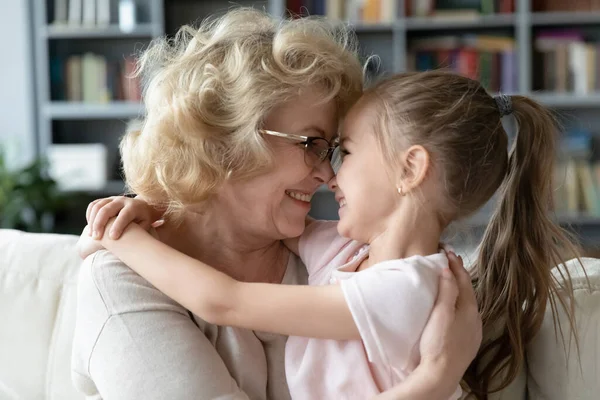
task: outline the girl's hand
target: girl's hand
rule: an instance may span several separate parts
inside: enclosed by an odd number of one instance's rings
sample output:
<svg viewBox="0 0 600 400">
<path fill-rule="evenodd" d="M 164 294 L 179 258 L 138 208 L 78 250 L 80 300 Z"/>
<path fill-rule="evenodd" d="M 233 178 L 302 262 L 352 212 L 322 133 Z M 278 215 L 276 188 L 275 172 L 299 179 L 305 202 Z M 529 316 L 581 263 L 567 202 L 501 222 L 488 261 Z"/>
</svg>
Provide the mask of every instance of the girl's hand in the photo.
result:
<svg viewBox="0 0 600 400">
<path fill-rule="evenodd" d="M 480 347 L 482 339 L 482 321 L 479 313 L 470 275 L 463 265 L 462 258 L 458 257 L 452 252 L 448 252 L 450 269 L 444 270 L 441 277 L 439 290 L 437 299 L 420 341 L 421 366 L 438 372 L 440 377 L 448 385 L 448 389 L 453 391 L 457 386 L 469 365 L 476 355 Z"/>
<path fill-rule="evenodd" d="M 88 224 L 84 229 L 76 245 L 79 256 L 84 259 L 97 251 L 104 249 L 100 242 L 96 240 L 91 237 L 90 228 Z"/>
<path fill-rule="evenodd" d="M 160 219 L 164 210 L 158 210 L 139 198 L 130 198 L 122 196 L 114 196 L 107 198 L 99 199 L 89 204 L 86 213 L 86 217 L 92 238 L 96 240 L 101 239 L 108 221 L 113 217 L 117 217 L 109 232 L 110 238 L 115 240 L 119 238 L 125 228 L 131 223 L 136 223 L 146 230 L 151 228 L 160 226 L 164 221 Z"/>
</svg>

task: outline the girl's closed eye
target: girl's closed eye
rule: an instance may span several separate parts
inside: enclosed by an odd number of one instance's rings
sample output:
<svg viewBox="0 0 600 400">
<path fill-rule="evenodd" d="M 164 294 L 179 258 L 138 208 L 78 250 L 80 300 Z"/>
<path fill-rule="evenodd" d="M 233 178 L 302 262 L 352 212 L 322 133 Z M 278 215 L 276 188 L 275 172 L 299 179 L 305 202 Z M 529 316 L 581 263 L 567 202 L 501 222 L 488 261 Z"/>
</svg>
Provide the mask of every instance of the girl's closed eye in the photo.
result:
<svg viewBox="0 0 600 400">
<path fill-rule="evenodd" d="M 342 160 L 347 156 L 351 154 L 350 153 L 345 147 L 340 145 L 340 148 L 339 153 Z"/>
</svg>

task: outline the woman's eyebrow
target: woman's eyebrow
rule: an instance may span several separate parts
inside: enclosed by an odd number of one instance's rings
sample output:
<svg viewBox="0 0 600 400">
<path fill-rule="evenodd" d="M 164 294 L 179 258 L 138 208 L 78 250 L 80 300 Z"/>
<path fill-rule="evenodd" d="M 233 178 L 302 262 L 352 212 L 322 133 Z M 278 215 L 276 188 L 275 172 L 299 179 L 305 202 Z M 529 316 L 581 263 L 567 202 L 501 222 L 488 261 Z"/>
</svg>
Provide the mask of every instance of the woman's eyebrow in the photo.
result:
<svg viewBox="0 0 600 400">
<path fill-rule="evenodd" d="M 303 128 L 295 133 L 297 134 L 301 134 L 304 136 L 313 136 L 315 135 L 307 134 L 309 130 L 311 132 L 316 132 L 318 137 L 321 137 L 331 142 L 335 141 L 337 143 L 339 140 L 339 131 L 337 130 L 331 134 L 327 133 L 324 129 L 316 125 L 310 125 L 310 126 Z"/>
<path fill-rule="evenodd" d="M 314 132 L 318 133 L 318 135 L 322 137 L 326 137 L 327 136 L 324 130 L 321 128 L 315 125 L 311 125 L 303 128 L 298 131 L 298 133 L 303 132 L 301 133 Z M 307 136 L 309 135 L 304 135 Z"/>
</svg>

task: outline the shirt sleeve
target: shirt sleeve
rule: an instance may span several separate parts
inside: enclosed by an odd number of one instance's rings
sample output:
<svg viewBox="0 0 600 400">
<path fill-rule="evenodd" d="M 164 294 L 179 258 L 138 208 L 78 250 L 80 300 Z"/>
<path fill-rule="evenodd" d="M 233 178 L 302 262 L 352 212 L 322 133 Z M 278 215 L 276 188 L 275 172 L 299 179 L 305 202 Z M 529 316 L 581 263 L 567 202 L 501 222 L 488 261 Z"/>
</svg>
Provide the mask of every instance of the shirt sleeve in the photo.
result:
<svg viewBox="0 0 600 400">
<path fill-rule="evenodd" d="M 248 400 L 248 396 L 238 386 L 228 371 L 223 361 L 208 339 L 192 320 L 186 310 L 161 293 L 105 250 L 87 258 L 80 272 L 78 290 L 78 307 L 72 354 L 72 380 L 76 388 L 88 398 L 109 400 L 134 399 L 164 399 L 183 400 L 198 398 Z"/>
<path fill-rule="evenodd" d="M 337 231 L 337 221 L 316 220 L 308 225 L 299 240 L 298 249 L 300 257 L 307 269 L 309 275 L 311 275 L 328 263 L 337 253 L 339 249 L 350 240 L 341 238 Z"/>
<path fill-rule="evenodd" d="M 355 274 L 351 278 L 342 281 L 341 285 L 345 298 L 358 329 L 370 362 L 389 367 L 390 377 L 394 375 L 392 369 L 398 370 L 407 368 L 414 346 L 418 344 L 422 332 L 431 312 L 438 291 L 438 282 L 441 266 L 435 262 L 423 257 L 411 257 L 411 259 L 387 261 Z"/>
</svg>

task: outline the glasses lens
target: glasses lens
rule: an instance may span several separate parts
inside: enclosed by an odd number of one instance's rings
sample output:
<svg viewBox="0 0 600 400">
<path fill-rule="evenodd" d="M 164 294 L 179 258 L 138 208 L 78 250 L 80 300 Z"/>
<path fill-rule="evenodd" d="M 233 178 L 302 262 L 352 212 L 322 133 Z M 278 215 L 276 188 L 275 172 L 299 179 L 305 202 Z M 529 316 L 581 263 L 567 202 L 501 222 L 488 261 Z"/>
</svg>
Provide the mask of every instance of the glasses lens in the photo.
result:
<svg viewBox="0 0 600 400">
<path fill-rule="evenodd" d="M 342 158 L 340 148 L 338 145 L 333 152 L 331 160 L 331 165 L 333 170 L 335 174 L 337 174 L 342 164 Z"/>
<path fill-rule="evenodd" d="M 329 150 L 329 144 L 327 140 L 319 138 L 315 138 L 307 143 L 305 153 L 305 160 L 307 164 L 311 166 L 315 166 L 322 162 L 327 157 Z"/>
</svg>

